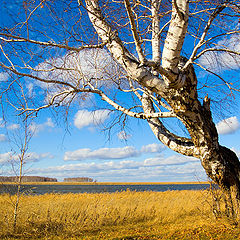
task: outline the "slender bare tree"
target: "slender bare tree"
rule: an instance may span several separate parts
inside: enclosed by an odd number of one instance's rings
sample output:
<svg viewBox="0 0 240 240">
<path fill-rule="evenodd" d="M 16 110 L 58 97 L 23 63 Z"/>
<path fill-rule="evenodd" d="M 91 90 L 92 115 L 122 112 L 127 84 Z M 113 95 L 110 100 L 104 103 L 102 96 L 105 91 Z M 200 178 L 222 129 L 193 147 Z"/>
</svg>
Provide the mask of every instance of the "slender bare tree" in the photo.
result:
<svg viewBox="0 0 240 240">
<path fill-rule="evenodd" d="M 23 123 L 23 125 L 21 129 L 23 132 L 23 138 L 19 146 L 19 152 L 20 152 L 17 156 L 17 161 L 19 169 L 17 177 L 17 184 L 16 199 L 14 203 L 14 207 L 13 224 L 13 230 L 15 231 L 17 224 L 19 209 L 20 199 L 22 195 L 22 188 L 21 190 L 22 184 L 23 171 L 24 163 L 25 159 L 26 161 L 28 148 L 29 146 L 29 142 L 32 136 L 31 132 L 29 128 L 29 123 L 28 119 L 25 119 Z"/>
<path fill-rule="evenodd" d="M 239 66 L 239 18 L 240 12 L 239 1 L 221 0 L 200 1 L 196 0 L 117 0 L 101 1 L 95 0 L 55 1 L 51 0 L 29 1 L 25 0 L 22 5 L 16 1 L 2 17 L 6 20 L 0 29 L 1 53 L 0 60 L 1 76 L 7 78 L 2 83 L 2 101 L 7 101 L 22 113 L 26 111 L 36 113 L 45 107 L 68 106 L 72 103 L 83 102 L 92 94 L 97 95 L 112 108 L 128 116 L 146 120 L 155 135 L 164 145 L 181 154 L 199 158 L 206 173 L 225 193 L 230 207 L 230 213 L 240 218 L 240 164 L 235 152 L 219 144 L 218 135 L 209 102 L 216 103 L 231 100 L 239 91 L 239 80 L 236 76 Z M 23 82 L 30 93 L 33 87 L 37 90 L 32 96 L 33 101 L 26 110 L 17 106 L 17 97 L 9 94 L 17 82 Z M 177 118 L 187 130 L 186 136 L 178 136 L 163 124 L 170 118 Z M 7 7 L 12 3 L 6 2 L 1 8 Z M 225 79 L 226 73 L 231 77 Z M 127 96 L 125 103 L 123 97 Z"/>
</svg>

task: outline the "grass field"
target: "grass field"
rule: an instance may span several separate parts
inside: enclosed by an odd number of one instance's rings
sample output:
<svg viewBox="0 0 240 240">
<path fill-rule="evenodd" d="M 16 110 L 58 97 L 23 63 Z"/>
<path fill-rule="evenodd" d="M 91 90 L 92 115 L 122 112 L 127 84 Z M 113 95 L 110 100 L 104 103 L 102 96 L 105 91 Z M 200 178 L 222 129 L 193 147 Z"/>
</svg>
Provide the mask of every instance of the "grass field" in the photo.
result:
<svg viewBox="0 0 240 240">
<path fill-rule="evenodd" d="M 211 207 L 212 205 L 210 192 L 206 191 L 178 191 L 156 192 L 135 192 L 129 191 L 113 193 L 89 194 L 47 194 L 39 196 L 22 196 L 20 202 L 17 228 L 13 231 L 12 225 L 13 217 L 13 206 L 16 196 L 4 195 L 0 195 L 0 239 L 83 239 L 90 240 L 107 239 L 124 240 L 147 239 L 151 240 L 158 239 L 224 239 L 240 239 L 240 231 L 238 226 L 231 224 L 230 220 L 223 217 L 217 220 L 214 219 Z"/>
</svg>

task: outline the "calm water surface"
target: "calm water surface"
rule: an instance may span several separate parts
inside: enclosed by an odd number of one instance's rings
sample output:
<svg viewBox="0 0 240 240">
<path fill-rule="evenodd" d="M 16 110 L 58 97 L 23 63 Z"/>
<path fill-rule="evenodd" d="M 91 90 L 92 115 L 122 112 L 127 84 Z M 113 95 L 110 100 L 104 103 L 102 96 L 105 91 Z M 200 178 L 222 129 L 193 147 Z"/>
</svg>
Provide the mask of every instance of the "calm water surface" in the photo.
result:
<svg viewBox="0 0 240 240">
<path fill-rule="evenodd" d="M 27 194 L 34 194 L 39 195 L 47 193 L 98 193 L 109 192 L 109 193 L 129 190 L 134 191 L 154 191 L 161 192 L 171 190 L 201 190 L 209 188 L 209 184 L 156 184 L 150 185 L 152 184 L 140 185 L 84 185 L 66 185 L 23 185 L 21 191 Z M 8 193 L 12 194 L 16 193 L 16 185 L 8 185 L 0 184 L 0 193 Z"/>
</svg>

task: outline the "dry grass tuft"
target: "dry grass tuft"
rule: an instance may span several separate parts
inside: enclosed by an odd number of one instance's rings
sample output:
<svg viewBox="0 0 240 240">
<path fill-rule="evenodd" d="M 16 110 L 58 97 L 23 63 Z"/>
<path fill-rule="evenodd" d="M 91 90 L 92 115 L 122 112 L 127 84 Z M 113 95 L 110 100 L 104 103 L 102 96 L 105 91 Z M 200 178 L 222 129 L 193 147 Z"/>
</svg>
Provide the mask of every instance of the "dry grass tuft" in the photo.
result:
<svg viewBox="0 0 240 240">
<path fill-rule="evenodd" d="M 216 222 L 213 217 L 211 210 L 211 198 L 208 191 L 178 191 L 156 192 L 144 192 L 125 191 L 125 192 L 93 194 L 47 194 L 39 196 L 22 196 L 20 204 L 20 211 L 16 232 L 11 231 L 13 210 L 10 198 L 14 198 L 16 196 L 0 195 L 0 239 L 37 239 L 35 238 L 47 239 L 155 239 L 237 239 L 240 231 L 223 219 Z"/>
</svg>

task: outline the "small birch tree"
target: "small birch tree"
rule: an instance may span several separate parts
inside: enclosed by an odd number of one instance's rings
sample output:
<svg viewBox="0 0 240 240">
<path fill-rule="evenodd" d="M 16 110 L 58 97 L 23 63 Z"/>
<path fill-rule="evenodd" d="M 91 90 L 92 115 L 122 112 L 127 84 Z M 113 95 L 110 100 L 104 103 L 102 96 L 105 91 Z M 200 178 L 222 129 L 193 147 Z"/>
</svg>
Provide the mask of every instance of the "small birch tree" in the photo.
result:
<svg viewBox="0 0 240 240">
<path fill-rule="evenodd" d="M 21 134 L 20 141 L 17 143 L 16 144 L 18 148 L 19 153 L 15 156 L 17 157 L 16 161 L 19 170 L 16 172 L 17 176 L 17 179 L 16 186 L 17 184 L 16 199 L 14 203 L 13 225 L 13 230 L 15 231 L 17 225 L 17 221 L 18 217 L 20 200 L 22 193 L 22 181 L 24 166 L 26 160 L 28 156 L 27 154 L 29 146 L 29 143 L 31 139 L 32 135 L 32 133 L 29 128 L 29 121 L 28 119 L 24 119 L 23 124 L 20 131 L 23 131 L 23 134 Z"/>
</svg>

